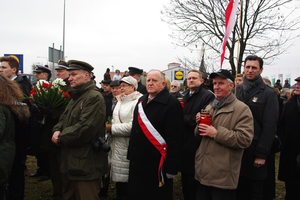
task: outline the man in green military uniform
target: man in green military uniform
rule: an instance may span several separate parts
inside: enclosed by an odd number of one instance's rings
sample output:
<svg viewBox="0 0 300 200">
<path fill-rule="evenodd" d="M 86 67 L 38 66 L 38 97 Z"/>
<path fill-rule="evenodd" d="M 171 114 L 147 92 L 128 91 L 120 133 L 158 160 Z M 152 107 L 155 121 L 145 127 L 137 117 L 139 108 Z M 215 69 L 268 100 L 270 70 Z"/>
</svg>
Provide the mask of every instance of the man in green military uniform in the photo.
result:
<svg viewBox="0 0 300 200">
<path fill-rule="evenodd" d="M 51 139 L 53 134 L 52 129 L 57 123 L 65 108 L 66 107 L 56 108 L 47 107 L 44 109 L 39 106 L 40 111 L 42 112 L 46 119 L 42 129 L 41 140 L 41 149 L 47 152 L 49 157 L 49 163 L 51 179 L 53 189 L 52 198 L 55 200 L 62 200 L 62 188 L 63 180 L 61 176 L 60 170 L 61 160 L 61 150 L 60 146 L 58 146 L 51 142 Z M 68 66 L 67 62 L 63 60 L 59 60 L 58 65 L 55 69 L 57 73 L 57 78 L 61 78 L 66 84 L 64 91 L 69 93 L 72 89 L 68 80 L 69 74 L 67 70 Z"/>
<path fill-rule="evenodd" d="M 94 150 L 92 144 L 99 136 L 104 136 L 105 126 L 105 111 L 106 109 L 104 100 L 101 94 L 96 89 L 94 83 L 90 80 L 91 72 L 94 68 L 89 64 L 85 62 L 73 60 L 68 61 L 69 81 L 73 91 L 70 91 L 70 95 L 72 99 L 61 116 L 58 123 L 54 126 L 53 130 L 52 142 L 57 145 L 61 145 L 61 156 L 62 160 L 61 167 L 61 171 L 63 178 L 67 180 L 68 184 L 63 184 L 63 199 L 99 199 L 98 195 L 100 191 L 100 179 L 107 171 L 107 154 L 101 150 L 99 151 Z"/>
</svg>

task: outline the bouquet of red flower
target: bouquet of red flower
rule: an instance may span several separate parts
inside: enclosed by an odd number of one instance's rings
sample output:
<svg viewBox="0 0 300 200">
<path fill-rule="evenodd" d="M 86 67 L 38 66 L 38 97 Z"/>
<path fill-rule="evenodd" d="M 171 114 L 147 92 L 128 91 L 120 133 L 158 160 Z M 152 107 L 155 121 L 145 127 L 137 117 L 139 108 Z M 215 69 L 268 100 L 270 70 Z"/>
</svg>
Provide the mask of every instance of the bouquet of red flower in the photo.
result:
<svg viewBox="0 0 300 200">
<path fill-rule="evenodd" d="M 53 108 L 60 109 L 64 109 L 69 102 L 70 100 L 70 95 L 66 92 L 64 91 L 66 84 L 61 78 L 56 78 L 53 82 L 49 82 L 42 80 L 38 81 L 36 85 L 34 87 L 30 92 L 30 97 L 26 98 L 31 102 L 35 102 L 37 104 Z"/>
</svg>

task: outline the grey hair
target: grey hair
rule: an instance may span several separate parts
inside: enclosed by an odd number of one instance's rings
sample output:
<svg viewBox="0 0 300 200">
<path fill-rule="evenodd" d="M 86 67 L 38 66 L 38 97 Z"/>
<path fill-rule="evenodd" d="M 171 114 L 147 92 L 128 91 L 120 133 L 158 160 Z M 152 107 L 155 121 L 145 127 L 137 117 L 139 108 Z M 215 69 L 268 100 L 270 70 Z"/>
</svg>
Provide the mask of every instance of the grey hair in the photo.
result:
<svg viewBox="0 0 300 200">
<path fill-rule="evenodd" d="M 180 83 L 176 80 L 171 81 L 174 82 L 176 82 L 178 85 L 179 87 Z"/>
<path fill-rule="evenodd" d="M 282 97 L 287 96 L 287 92 L 291 91 L 290 90 L 289 88 L 283 88 L 280 93 L 281 98 Z"/>
<path fill-rule="evenodd" d="M 227 78 L 228 83 L 229 87 L 232 82 L 233 84 L 233 81 L 231 79 Z"/>
<path fill-rule="evenodd" d="M 153 71 L 159 72 L 161 76 L 162 81 L 166 81 L 164 73 L 163 73 L 159 70 L 153 69 L 149 71 L 148 74 Z"/>
</svg>

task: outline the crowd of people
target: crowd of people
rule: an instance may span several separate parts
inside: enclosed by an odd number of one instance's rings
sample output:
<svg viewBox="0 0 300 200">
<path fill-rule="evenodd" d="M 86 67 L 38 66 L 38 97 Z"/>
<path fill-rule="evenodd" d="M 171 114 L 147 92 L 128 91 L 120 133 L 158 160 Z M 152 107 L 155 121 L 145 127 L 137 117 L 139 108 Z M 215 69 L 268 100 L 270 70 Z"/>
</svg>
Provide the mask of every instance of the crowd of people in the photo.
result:
<svg viewBox="0 0 300 200">
<path fill-rule="evenodd" d="M 24 173 L 27 155 L 36 156 L 38 169 L 31 177 L 39 177 L 38 181 L 51 180 L 53 191 L 52 198 L 56 200 L 95 200 L 107 196 L 110 182 L 116 182 L 116 193 L 113 200 L 136 199 L 173 199 L 173 180 L 180 171 L 183 196 L 185 200 L 271 200 L 275 198 L 275 154 L 280 151 L 279 172 L 278 179 L 285 182 L 286 195 L 285 199 L 299 199 L 300 177 L 300 77 L 296 78 L 296 88 L 290 93 L 290 83 L 286 80 L 283 88 L 278 80 L 273 88 L 269 79 L 261 77 L 263 70 L 263 61 L 259 56 L 251 55 L 246 57 L 242 74 L 238 74 L 235 79 L 228 70 L 222 69 L 209 75 L 210 82 L 204 74 L 197 70 L 189 70 L 184 87 L 177 81 L 171 81 L 162 71 L 153 69 L 148 72 L 135 67 L 128 67 L 128 71 L 122 75 L 118 69 L 112 77 L 108 67 L 100 83 L 102 88 L 97 88 L 93 68 L 89 63 L 77 60 L 59 61 L 56 70 L 56 76 L 65 83 L 62 91 L 65 96 L 70 95 L 70 102 L 64 107 L 52 107 L 49 102 L 36 102 L 29 98 L 40 84 L 51 79 L 51 70 L 46 66 L 37 65 L 34 71 L 38 81 L 37 85 L 32 85 L 26 77 L 18 74 L 19 66 L 17 59 L 8 56 L 0 57 L 0 177 L 0 200 L 24 200 Z"/>
</svg>

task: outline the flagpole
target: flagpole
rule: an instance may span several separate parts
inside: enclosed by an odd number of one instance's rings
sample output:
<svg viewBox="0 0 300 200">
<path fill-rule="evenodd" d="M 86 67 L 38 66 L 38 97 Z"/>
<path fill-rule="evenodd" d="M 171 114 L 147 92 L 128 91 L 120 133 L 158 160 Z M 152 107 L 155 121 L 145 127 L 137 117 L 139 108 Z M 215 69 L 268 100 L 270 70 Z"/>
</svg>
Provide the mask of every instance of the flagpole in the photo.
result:
<svg viewBox="0 0 300 200">
<path fill-rule="evenodd" d="M 241 28 L 242 12 L 242 5 L 243 1 L 241 0 L 240 1 L 240 13 L 239 26 L 238 39 L 237 54 L 237 65 L 236 69 L 235 82 L 235 96 L 236 94 L 236 90 L 237 86 L 236 83 L 238 71 L 239 62 L 240 46 L 240 38 Z"/>
</svg>

